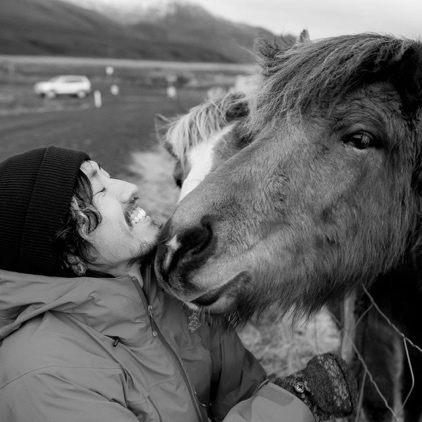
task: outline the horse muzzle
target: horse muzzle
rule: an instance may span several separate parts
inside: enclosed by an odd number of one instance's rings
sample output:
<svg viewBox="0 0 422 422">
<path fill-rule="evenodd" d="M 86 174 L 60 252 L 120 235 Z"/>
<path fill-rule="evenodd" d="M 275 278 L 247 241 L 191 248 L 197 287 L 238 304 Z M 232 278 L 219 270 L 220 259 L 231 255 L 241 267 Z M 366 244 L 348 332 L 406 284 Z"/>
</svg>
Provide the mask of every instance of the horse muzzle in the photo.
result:
<svg viewBox="0 0 422 422">
<path fill-rule="evenodd" d="M 204 270 L 217 252 L 218 239 L 214 234 L 208 217 L 203 217 L 199 225 L 177 230 L 173 228 L 171 218 L 166 224 L 160 236 L 156 255 L 155 266 L 158 282 L 163 289 L 186 303 L 217 313 L 224 312 L 233 304 L 240 289 L 244 286 L 250 284 L 250 276 L 248 272 L 242 271 L 229 275 L 227 272 L 227 279 L 222 278 L 210 280 L 210 277 L 204 276 Z"/>
<path fill-rule="evenodd" d="M 158 241 L 158 245 L 155 263 L 155 268 L 160 284 L 175 291 L 179 295 L 186 295 L 195 294 L 200 287 L 194 285 L 189 282 L 192 274 L 198 271 L 201 267 L 215 251 L 217 241 L 213 234 L 211 226 L 206 218 L 203 218 L 198 225 L 181 230 L 174 230 L 170 219 L 165 226 Z"/>
</svg>

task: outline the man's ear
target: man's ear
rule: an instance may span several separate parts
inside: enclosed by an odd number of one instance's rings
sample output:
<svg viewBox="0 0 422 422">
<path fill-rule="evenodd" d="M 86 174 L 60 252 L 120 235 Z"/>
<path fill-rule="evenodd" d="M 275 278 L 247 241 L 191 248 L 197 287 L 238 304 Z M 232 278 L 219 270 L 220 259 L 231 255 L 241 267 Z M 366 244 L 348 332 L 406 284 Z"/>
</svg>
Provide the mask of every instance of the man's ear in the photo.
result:
<svg viewBox="0 0 422 422">
<path fill-rule="evenodd" d="M 78 257 L 74 255 L 69 255 L 67 260 L 70 266 L 70 270 L 75 274 L 78 276 L 83 276 L 87 270 L 86 264 Z"/>
</svg>

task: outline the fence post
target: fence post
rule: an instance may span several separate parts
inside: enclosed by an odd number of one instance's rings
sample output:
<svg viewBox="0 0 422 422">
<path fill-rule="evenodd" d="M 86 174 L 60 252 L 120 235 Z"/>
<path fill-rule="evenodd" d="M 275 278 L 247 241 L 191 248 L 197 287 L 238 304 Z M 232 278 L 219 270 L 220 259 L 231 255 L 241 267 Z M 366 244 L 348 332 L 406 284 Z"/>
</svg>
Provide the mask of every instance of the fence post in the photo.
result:
<svg viewBox="0 0 422 422">
<path fill-rule="evenodd" d="M 343 302 L 341 319 L 342 329 L 342 334 L 340 350 L 340 354 L 343 359 L 349 364 L 351 364 L 353 360 L 355 354 L 353 345 L 355 336 L 356 324 L 355 316 L 356 294 L 355 289 Z"/>
<path fill-rule="evenodd" d="M 101 93 L 99 90 L 95 90 L 97 91 L 94 91 L 94 99 L 95 107 L 97 108 L 101 108 L 102 104 Z"/>
<path fill-rule="evenodd" d="M 356 305 L 356 290 L 354 290 L 343 302 L 341 310 L 341 324 L 342 328 L 341 335 L 340 354 L 343 359 L 350 365 L 355 357 L 354 343 L 356 327 L 355 309 Z M 353 420 L 350 418 L 343 418 L 335 420 L 338 422 L 347 422 Z"/>
</svg>

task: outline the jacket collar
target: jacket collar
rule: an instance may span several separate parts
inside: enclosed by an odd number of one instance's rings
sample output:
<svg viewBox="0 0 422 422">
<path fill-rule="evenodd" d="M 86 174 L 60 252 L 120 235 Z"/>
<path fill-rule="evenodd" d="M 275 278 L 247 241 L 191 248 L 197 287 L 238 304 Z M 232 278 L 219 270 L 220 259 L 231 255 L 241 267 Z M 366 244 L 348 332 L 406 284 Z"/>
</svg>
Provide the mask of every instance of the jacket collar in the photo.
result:
<svg viewBox="0 0 422 422">
<path fill-rule="evenodd" d="M 141 299 L 142 290 L 138 291 L 134 283 L 134 279 L 128 275 L 115 278 L 102 278 L 80 277 L 71 278 L 51 277 L 25 274 L 0 270 L 0 340 L 19 328 L 22 323 L 48 311 L 62 312 L 68 314 L 105 335 L 112 337 L 117 337 L 129 343 L 136 341 L 146 334 L 144 330 L 149 329 L 149 321 L 147 311 L 144 305 L 146 301 L 145 297 Z M 156 298 L 156 285 L 151 283 L 151 297 Z"/>
</svg>

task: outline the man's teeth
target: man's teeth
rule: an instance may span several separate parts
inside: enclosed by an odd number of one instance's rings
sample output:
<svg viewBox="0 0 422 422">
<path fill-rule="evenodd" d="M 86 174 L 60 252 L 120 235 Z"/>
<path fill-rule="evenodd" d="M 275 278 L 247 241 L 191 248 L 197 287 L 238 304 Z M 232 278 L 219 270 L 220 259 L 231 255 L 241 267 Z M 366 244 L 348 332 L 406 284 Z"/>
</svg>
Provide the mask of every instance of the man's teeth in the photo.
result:
<svg viewBox="0 0 422 422">
<path fill-rule="evenodd" d="M 136 208 L 131 214 L 130 219 L 132 224 L 136 224 L 144 220 L 145 219 L 147 215 L 145 211 L 141 208 Z"/>
</svg>

